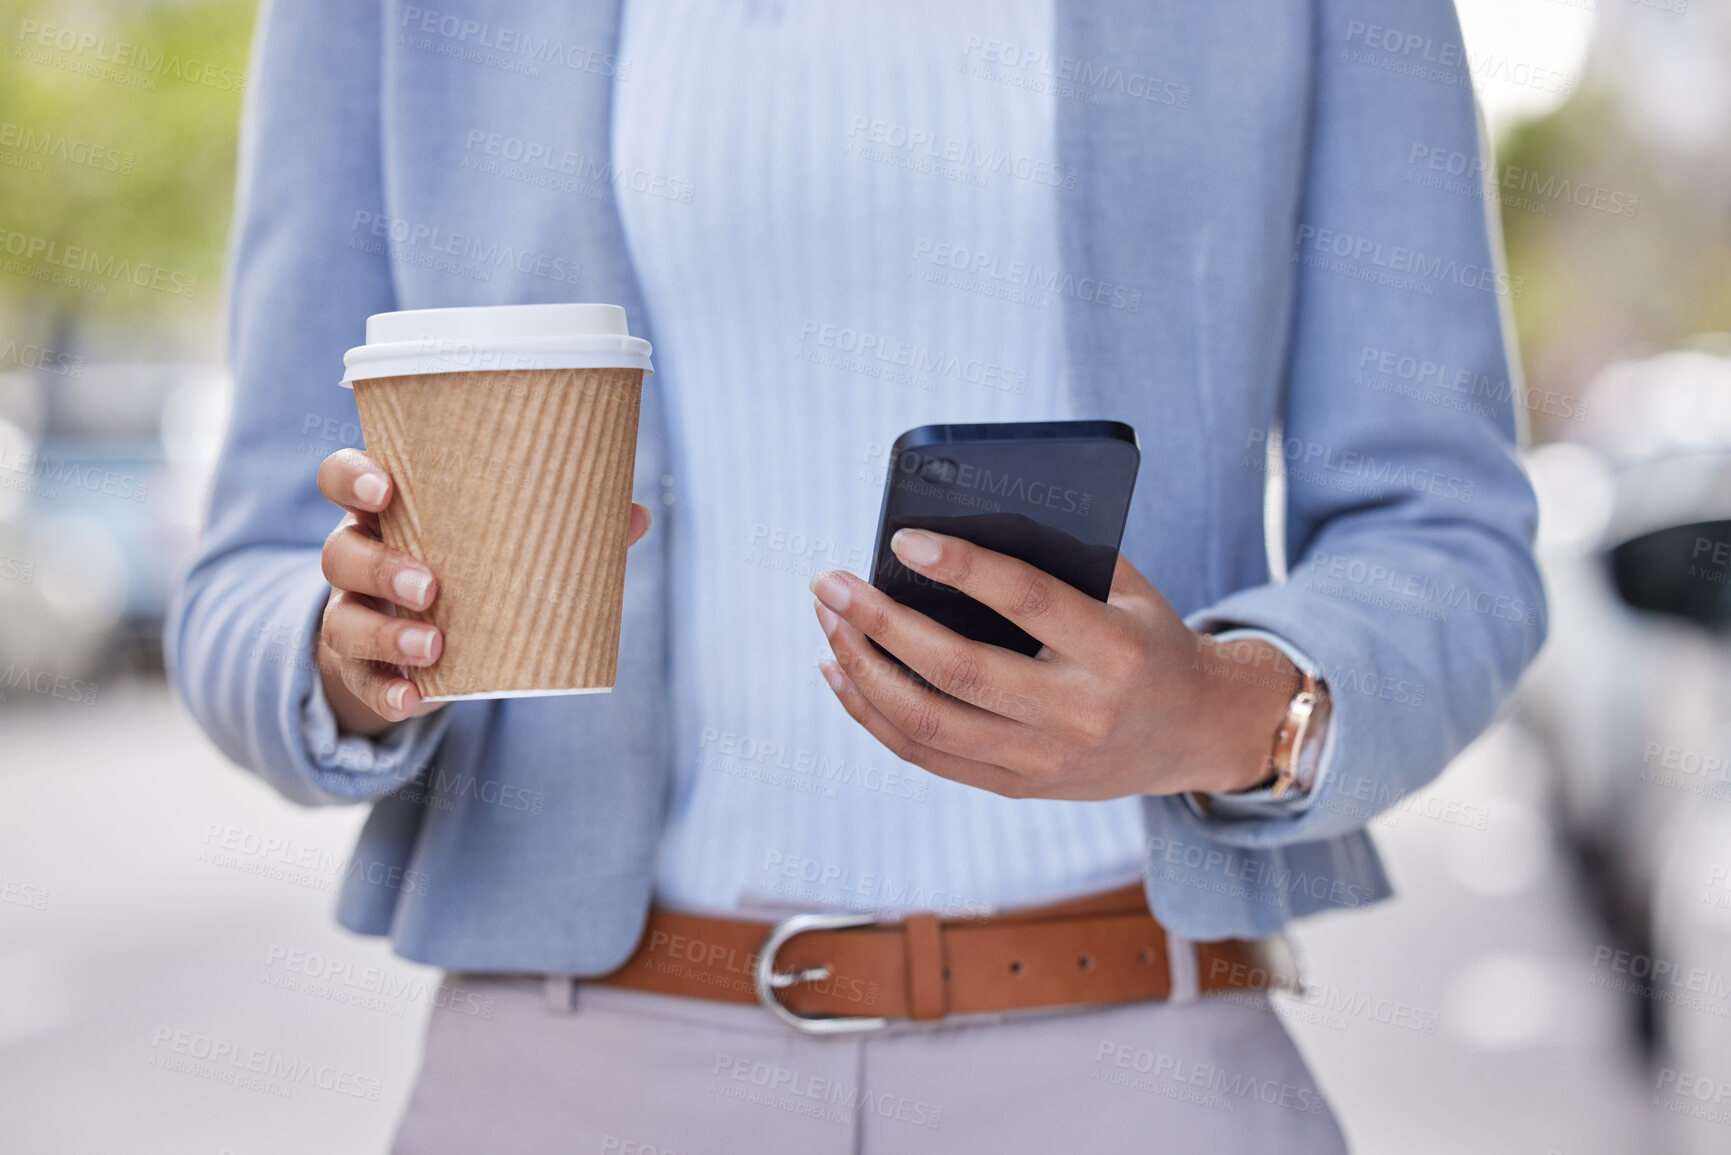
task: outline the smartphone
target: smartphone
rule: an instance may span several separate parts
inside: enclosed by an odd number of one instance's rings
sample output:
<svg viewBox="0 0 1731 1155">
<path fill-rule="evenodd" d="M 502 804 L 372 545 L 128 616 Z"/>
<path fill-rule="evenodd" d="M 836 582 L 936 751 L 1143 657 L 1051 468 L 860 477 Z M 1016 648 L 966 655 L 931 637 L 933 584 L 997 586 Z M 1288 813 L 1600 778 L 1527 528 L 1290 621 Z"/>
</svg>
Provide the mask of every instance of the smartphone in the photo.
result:
<svg viewBox="0 0 1731 1155">
<path fill-rule="evenodd" d="M 958 591 L 909 570 L 890 549 L 890 539 L 902 528 L 918 528 L 957 537 L 1026 562 L 1101 601 L 1107 600 L 1139 465 L 1139 447 L 1132 427 L 1113 421 L 1063 421 L 920 426 L 901 435 L 892 446 L 872 569 L 872 584 L 896 600 L 969 638 L 1029 655 L 1037 653 L 1042 643 L 992 609 Z"/>
</svg>

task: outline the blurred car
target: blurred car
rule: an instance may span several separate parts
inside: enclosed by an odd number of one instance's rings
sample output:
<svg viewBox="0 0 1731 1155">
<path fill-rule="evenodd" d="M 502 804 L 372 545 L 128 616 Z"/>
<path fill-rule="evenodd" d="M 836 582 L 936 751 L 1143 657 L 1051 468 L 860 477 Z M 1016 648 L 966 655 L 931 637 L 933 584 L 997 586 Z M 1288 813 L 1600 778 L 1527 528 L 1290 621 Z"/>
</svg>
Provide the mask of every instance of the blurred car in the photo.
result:
<svg viewBox="0 0 1731 1155">
<path fill-rule="evenodd" d="M 83 682 L 107 671 L 160 669 L 160 629 L 175 576 L 190 558 L 226 411 L 227 382 L 216 367 L 182 363 L 86 365 L 79 361 L 77 374 L 22 370 L 0 375 L 0 700 L 24 692 L 54 698 L 65 679 Z"/>
<path fill-rule="evenodd" d="M 1731 358 L 1694 348 L 1610 367 L 1588 387 L 1577 437 L 1535 449 L 1528 460 L 1542 508 L 1539 553 L 1551 604 L 1550 641 L 1516 697 L 1515 718 L 1538 738 L 1550 771 L 1555 824 L 1577 864 L 1607 933 L 1591 959 L 1594 982 L 1631 993 L 1637 1028 L 1654 1068 L 1655 1103 L 1676 1125 L 1672 1150 L 1727 1150 L 1725 1124 L 1704 1117 L 1697 1105 L 1704 1086 L 1731 1122 Z"/>
</svg>

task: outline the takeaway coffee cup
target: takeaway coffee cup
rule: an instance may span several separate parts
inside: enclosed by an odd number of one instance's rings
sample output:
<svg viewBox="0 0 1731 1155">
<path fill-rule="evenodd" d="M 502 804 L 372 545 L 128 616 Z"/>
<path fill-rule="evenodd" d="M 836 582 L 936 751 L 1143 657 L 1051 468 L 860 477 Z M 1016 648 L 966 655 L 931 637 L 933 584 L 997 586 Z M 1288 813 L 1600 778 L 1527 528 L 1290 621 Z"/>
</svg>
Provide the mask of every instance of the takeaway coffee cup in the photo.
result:
<svg viewBox="0 0 1731 1155">
<path fill-rule="evenodd" d="M 407 672 L 426 701 L 602 692 L 613 687 L 618 660 L 626 551 L 642 378 L 651 371 L 649 342 L 628 335 L 624 309 L 608 304 L 542 304 L 401 311 L 368 317 L 365 345 L 347 351 L 343 385 L 354 390 L 367 452 L 391 473 L 398 491 L 380 519 L 383 539 L 425 563 L 438 580 L 438 596 L 429 612 L 401 614 L 436 624 L 445 638 L 439 662 Z"/>
</svg>

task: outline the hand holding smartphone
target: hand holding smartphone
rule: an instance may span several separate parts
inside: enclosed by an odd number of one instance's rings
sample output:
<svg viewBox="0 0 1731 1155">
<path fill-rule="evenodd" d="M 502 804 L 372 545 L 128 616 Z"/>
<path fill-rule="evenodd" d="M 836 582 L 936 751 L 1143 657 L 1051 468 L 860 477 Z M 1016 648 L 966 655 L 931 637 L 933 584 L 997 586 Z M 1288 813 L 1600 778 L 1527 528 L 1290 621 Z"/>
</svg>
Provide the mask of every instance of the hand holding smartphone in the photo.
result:
<svg viewBox="0 0 1731 1155">
<path fill-rule="evenodd" d="M 819 668 L 845 711 L 899 759 L 955 781 L 1012 797 L 1084 800 L 1247 789 L 1266 778 L 1269 739 L 1294 696 L 1278 679 L 1248 682 L 1232 676 L 1237 661 L 1194 632 L 1145 576 L 1117 556 L 1140 458 L 1132 429 L 1110 421 L 924 427 L 898 438 L 889 470 L 871 584 L 842 569 L 813 577 L 814 613 L 835 654 Z M 1278 656 L 1276 647 L 1258 640 L 1245 645 Z"/>
</svg>

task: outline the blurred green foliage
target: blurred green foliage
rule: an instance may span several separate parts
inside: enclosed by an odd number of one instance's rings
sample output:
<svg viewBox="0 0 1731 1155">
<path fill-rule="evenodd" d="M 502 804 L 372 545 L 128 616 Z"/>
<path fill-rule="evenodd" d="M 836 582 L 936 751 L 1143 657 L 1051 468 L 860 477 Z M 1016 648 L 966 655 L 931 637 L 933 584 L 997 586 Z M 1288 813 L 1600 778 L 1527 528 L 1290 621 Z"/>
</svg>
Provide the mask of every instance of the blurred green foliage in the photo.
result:
<svg viewBox="0 0 1731 1155">
<path fill-rule="evenodd" d="M 1505 195 L 1501 214 L 1511 274 L 1524 279 L 1524 291 L 1513 303 L 1528 388 L 1578 396 L 1598 369 L 1611 362 L 1675 348 L 1707 333 L 1731 331 L 1731 213 L 1726 212 L 1727 143 L 1693 152 L 1663 146 L 1630 122 L 1612 88 L 1590 85 L 1550 115 L 1521 123 L 1499 142 L 1497 164 Z M 1566 183 L 1583 199 L 1597 197 L 1601 207 L 1572 203 L 1564 196 L 1521 196 L 1520 187 L 1546 188 Z M 1535 414 L 1535 433 L 1542 437 L 1559 431 Z"/>
<path fill-rule="evenodd" d="M 18 263 L 0 267 L 0 314 L 8 317 L 8 336 L 40 338 L 74 319 L 134 323 L 165 312 L 207 313 L 220 307 L 224 251 L 233 195 L 237 137 L 255 3 L 250 0 L 127 0 L 125 4 L 49 3 L 42 0 L 0 0 L 0 259 Z M 88 251 L 100 263 L 83 277 L 107 287 L 105 292 L 55 282 L 53 276 L 66 269 L 68 245 Z M 179 294 L 138 285 L 116 274 L 122 261 L 178 273 Z M 15 256 L 19 245 L 38 245 L 35 255 Z M 39 249 L 44 243 L 58 246 L 51 258 Z M 197 277 L 196 293 L 183 291 Z"/>
</svg>

